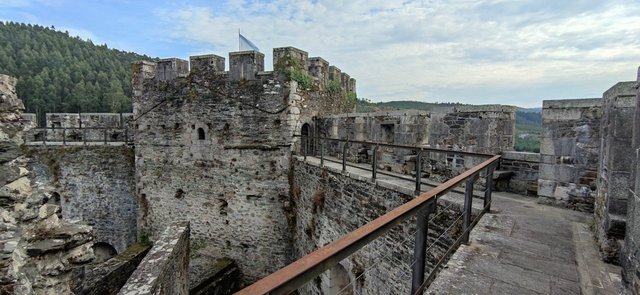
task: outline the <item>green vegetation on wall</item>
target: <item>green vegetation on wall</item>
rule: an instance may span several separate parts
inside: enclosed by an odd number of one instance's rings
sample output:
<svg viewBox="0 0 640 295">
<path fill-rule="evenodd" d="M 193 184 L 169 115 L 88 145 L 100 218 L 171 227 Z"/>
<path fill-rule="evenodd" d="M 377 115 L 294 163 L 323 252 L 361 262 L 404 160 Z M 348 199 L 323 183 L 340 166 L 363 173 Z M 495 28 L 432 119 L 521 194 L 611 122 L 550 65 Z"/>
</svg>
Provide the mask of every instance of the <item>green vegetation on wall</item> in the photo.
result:
<svg viewBox="0 0 640 295">
<path fill-rule="evenodd" d="M 284 75 L 291 80 L 298 82 L 300 87 L 303 89 L 311 89 L 313 86 L 313 81 L 311 77 L 304 71 L 298 60 L 288 56 L 279 59 L 278 62 L 274 65 L 274 69 L 280 72 Z"/>
<path fill-rule="evenodd" d="M 0 73 L 18 78 L 17 91 L 20 98 L 24 101 L 27 112 L 38 113 L 41 121 L 45 112 L 128 112 L 132 111 L 131 100 L 131 63 L 138 60 L 152 60 L 150 57 L 108 48 L 106 45 L 95 45 L 89 40 L 83 40 L 78 37 L 71 37 L 68 32 L 59 32 L 54 29 L 37 25 L 30 25 L 12 22 L 0 22 Z"/>
</svg>

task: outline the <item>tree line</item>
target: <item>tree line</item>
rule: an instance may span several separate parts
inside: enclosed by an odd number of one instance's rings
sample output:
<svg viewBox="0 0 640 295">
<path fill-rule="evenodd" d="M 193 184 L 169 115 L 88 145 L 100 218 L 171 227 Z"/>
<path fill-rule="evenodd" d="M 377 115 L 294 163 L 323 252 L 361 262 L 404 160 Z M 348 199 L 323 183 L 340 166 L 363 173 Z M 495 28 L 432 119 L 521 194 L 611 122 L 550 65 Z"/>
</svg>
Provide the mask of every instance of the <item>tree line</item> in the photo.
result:
<svg viewBox="0 0 640 295">
<path fill-rule="evenodd" d="M 16 89 L 19 98 L 24 101 L 27 112 L 36 113 L 41 121 L 45 112 L 131 112 L 131 63 L 138 60 L 154 60 L 148 56 L 109 48 L 106 44 L 96 45 L 92 41 L 70 36 L 68 32 L 61 32 L 52 27 L 12 22 L 0 22 L 0 73 L 18 78 Z"/>
</svg>

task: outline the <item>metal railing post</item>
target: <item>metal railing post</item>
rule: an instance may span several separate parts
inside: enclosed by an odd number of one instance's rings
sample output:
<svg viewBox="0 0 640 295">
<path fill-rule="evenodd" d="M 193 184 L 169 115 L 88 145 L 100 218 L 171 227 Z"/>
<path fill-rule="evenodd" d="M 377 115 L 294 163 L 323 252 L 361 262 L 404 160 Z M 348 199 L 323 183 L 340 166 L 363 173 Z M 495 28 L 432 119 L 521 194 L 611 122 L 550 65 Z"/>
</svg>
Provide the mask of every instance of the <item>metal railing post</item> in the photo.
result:
<svg viewBox="0 0 640 295">
<path fill-rule="evenodd" d="M 346 157 L 348 142 L 348 137 L 347 140 L 343 145 L 342 158 L 342 170 L 343 172 L 346 171 Z"/>
<path fill-rule="evenodd" d="M 380 147 L 376 144 L 374 147 L 373 151 L 372 168 L 372 179 L 375 180 L 377 175 L 378 157 L 378 147 Z"/>
<path fill-rule="evenodd" d="M 417 229 L 415 237 L 414 254 L 414 260 L 412 276 L 412 283 L 411 294 L 415 294 L 421 289 L 424 280 L 426 253 L 426 248 L 428 237 L 428 227 L 429 215 L 435 210 L 436 200 L 432 199 L 426 207 L 417 213 Z"/>
<path fill-rule="evenodd" d="M 415 162 L 416 167 L 415 168 L 416 175 L 415 182 L 415 190 L 414 194 L 417 196 L 421 194 L 421 150 L 418 150 Z"/>
<path fill-rule="evenodd" d="M 473 186 L 475 179 L 475 175 L 468 177 L 465 183 L 465 194 L 464 205 L 463 220 L 463 224 L 464 232 L 462 240 L 463 243 L 468 244 L 469 242 L 470 228 L 472 207 L 473 193 Z"/>
<path fill-rule="evenodd" d="M 43 145 L 47 146 L 46 145 L 47 130 L 46 127 L 43 130 L 43 137 L 42 142 L 43 140 Z"/>
<path fill-rule="evenodd" d="M 324 163 L 324 139 L 321 139 L 320 142 L 320 166 L 323 167 Z"/>
<path fill-rule="evenodd" d="M 484 196 L 484 205 L 483 207 L 486 212 L 490 212 L 491 207 L 492 193 L 493 177 L 493 173 L 495 168 L 492 164 L 491 166 L 487 168 L 485 195 Z"/>
<path fill-rule="evenodd" d="M 66 127 L 63 128 L 62 137 L 63 145 L 66 145 Z"/>
<path fill-rule="evenodd" d="M 124 132 L 125 135 L 124 138 L 125 136 L 124 141 L 125 145 L 129 143 L 128 136 L 128 127 L 125 127 Z"/>
<path fill-rule="evenodd" d="M 82 134 L 83 140 L 83 145 L 85 145 L 86 147 L 87 143 L 87 134 L 86 130 L 88 129 L 84 128 L 82 129 L 83 133 L 82 131 L 83 136 Z"/>
<path fill-rule="evenodd" d="M 107 128 L 104 128 L 104 145 L 107 145 Z"/>
<path fill-rule="evenodd" d="M 308 144 L 309 142 L 308 137 L 304 136 L 303 138 L 302 136 L 303 144 L 303 155 L 304 161 L 306 161 L 308 152 Z"/>
</svg>

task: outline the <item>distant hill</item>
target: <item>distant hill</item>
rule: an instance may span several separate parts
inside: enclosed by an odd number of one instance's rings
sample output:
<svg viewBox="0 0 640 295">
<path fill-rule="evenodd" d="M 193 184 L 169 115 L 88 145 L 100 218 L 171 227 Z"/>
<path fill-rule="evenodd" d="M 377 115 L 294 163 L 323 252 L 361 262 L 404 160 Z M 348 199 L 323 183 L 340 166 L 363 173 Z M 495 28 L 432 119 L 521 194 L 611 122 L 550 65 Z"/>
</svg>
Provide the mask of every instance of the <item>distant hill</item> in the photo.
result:
<svg viewBox="0 0 640 295">
<path fill-rule="evenodd" d="M 92 41 L 70 36 L 68 32 L 61 32 L 51 28 L 35 25 L 10 22 L 0 22 L 0 73 L 10 75 L 18 78 L 17 91 L 20 98 L 24 101 L 27 111 L 42 114 L 46 112 L 131 112 L 131 62 L 138 60 L 153 60 L 150 57 L 109 48 L 105 45 L 94 45 Z"/>
<path fill-rule="evenodd" d="M 518 108 L 518 111 L 530 113 L 531 112 L 537 113 L 541 113 L 542 112 L 542 108 L 540 107 L 538 108 Z"/>
<path fill-rule="evenodd" d="M 516 135 L 514 148 L 518 151 L 539 152 L 539 145 L 540 147 L 539 137 L 542 123 L 541 108 L 519 108 L 516 112 Z M 409 109 L 432 111 L 443 108 L 451 107 L 464 104 L 458 103 L 431 103 L 416 101 L 402 101 L 380 102 L 374 103 L 364 99 L 359 99 L 356 108 L 356 112 L 370 112 L 396 110 Z"/>
<path fill-rule="evenodd" d="M 409 109 L 430 111 L 442 108 L 451 107 L 458 105 L 464 105 L 460 103 L 432 103 L 417 101 L 401 101 L 379 102 L 374 103 L 364 99 L 359 99 L 356 105 L 356 112 L 368 112 L 385 111 L 394 110 Z"/>
</svg>

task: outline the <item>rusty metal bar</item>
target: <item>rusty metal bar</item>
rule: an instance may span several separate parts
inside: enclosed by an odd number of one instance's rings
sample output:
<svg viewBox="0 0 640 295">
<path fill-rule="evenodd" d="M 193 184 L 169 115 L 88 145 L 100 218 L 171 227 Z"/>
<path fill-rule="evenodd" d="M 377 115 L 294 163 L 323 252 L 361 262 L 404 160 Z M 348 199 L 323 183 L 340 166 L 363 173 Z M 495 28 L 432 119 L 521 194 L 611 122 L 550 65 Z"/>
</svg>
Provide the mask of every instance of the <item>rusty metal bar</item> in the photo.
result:
<svg viewBox="0 0 640 295">
<path fill-rule="evenodd" d="M 423 292 L 427 284 L 433 280 L 437 272 L 436 270 L 441 267 L 446 257 L 448 257 L 453 251 L 457 249 L 461 242 L 464 236 L 464 231 L 454 242 L 452 246 L 448 248 L 448 250 L 440 257 L 442 257 L 433 267 L 427 278 L 423 283 L 421 287 L 413 294 L 422 294 L 419 292 Z M 478 215 L 471 223 L 470 229 L 474 227 L 479 221 L 482 215 Z M 485 211 L 487 210 L 482 210 Z"/>
<path fill-rule="evenodd" d="M 410 149 L 412 150 L 416 149 L 424 151 L 429 151 L 441 153 L 446 153 L 460 155 L 464 155 L 489 158 L 493 156 L 492 154 L 480 153 L 461 151 L 449 150 L 418 146 L 404 145 L 393 144 L 387 143 L 368 141 L 350 140 L 351 143 L 360 144 L 377 144 L 381 146 L 396 148 Z M 329 141 L 333 141 L 344 142 L 348 140 L 342 139 L 331 138 L 321 137 L 317 137 L 320 139 Z M 302 135 L 294 135 L 295 138 Z"/>
<path fill-rule="evenodd" d="M 324 140 L 322 139 L 320 139 L 320 166 L 323 167 L 324 165 Z"/>
<path fill-rule="evenodd" d="M 426 247 L 428 236 L 428 224 L 429 216 L 435 209 L 437 200 L 433 199 L 429 202 L 428 206 L 418 213 L 417 220 L 417 228 L 414 247 L 414 260 L 412 278 L 412 288 L 411 294 L 414 294 L 420 287 L 424 281 L 426 253 Z"/>
<path fill-rule="evenodd" d="M 421 193 L 421 173 L 422 175 L 421 166 L 421 152 L 418 150 L 415 161 L 415 166 L 416 164 L 415 171 L 416 175 L 415 176 L 415 190 L 414 194 L 416 195 L 420 195 Z"/>
<path fill-rule="evenodd" d="M 473 186 L 475 181 L 475 177 L 471 177 L 466 179 L 465 186 L 465 193 L 463 219 L 463 227 L 465 231 L 464 236 L 462 240 L 465 244 L 469 244 L 469 232 L 468 230 L 470 226 L 471 220 L 472 207 L 473 195 Z"/>
<path fill-rule="evenodd" d="M 486 182 L 485 186 L 484 205 L 485 209 L 486 208 L 487 212 L 489 212 L 491 208 L 492 189 L 493 181 L 493 173 L 495 168 L 492 164 L 491 166 L 487 168 Z"/>
<path fill-rule="evenodd" d="M 347 141 L 343 143 L 342 160 L 342 170 L 343 172 L 346 171 L 346 157 L 347 151 L 348 139 L 347 140 Z"/>
<path fill-rule="evenodd" d="M 378 145 L 376 144 L 373 150 L 372 167 L 372 180 L 375 180 L 377 175 L 378 157 Z"/>
<path fill-rule="evenodd" d="M 476 175 L 483 169 L 500 159 L 500 155 L 496 155 L 463 173 L 398 207 L 378 218 L 347 234 L 327 245 L 303 257 L 240 291 L 235 294 L 286 294 L 295 290 L 307 282 L 333 266 L 388 231 L 396 225 L 415 214 L 429 205 L 429 201 L 434 200 L 436 196 L 445 194 L 468 178 Z"/>
</svg>

